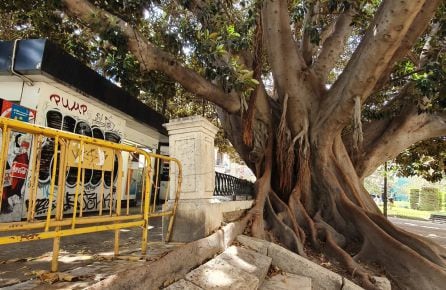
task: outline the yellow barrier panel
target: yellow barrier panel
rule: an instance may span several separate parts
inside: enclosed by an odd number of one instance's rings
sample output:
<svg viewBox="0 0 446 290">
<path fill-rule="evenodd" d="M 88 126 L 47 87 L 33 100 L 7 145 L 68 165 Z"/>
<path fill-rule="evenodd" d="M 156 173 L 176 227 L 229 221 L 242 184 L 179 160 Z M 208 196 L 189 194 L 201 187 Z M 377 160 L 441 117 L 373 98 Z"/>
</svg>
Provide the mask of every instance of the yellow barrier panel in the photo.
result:
<svg viewBox="0 0 446 290">
<path fill-rule="evenodd" d="M 169 217 L 169 222 L 164 242 L 169 242 L 180 193 L 182 177 L 182 169 L 181 164 L 177 159 L 166 156 L 151 153 L 136 147 L 102 140 L 89 137 L 0 117 L 0 127 L 2 131 L 1 140 L 2 151 L 0 155 L 0 205 L 2 201 L 4 178 L 8 156 L 9 140 L 11 132 L 26 133 L 32 135 L 31 160 L 29 166 L 27 191 L 28 205 L 25 221 L 0 223 L 0 232 L 26 231 L 17 235 L 0 236 L 0 245 L 25 242 L 43 239 L 54 239 L 51 271 L 58 271 L 58 259 L 61 237 L 105 231 L 115 231 L 114 254 L 119 255 L 119 230 L 124 228 L 137 227 L 142 227 L 141 250 L 142 255 L 146 255 L 148 240 L 149 219 L 155 217 Z M 144 165 L 141 183 L 143 183 L 140 214 L 130 214 L 129 183 L 123 188 L 123 152 L 143 156 Z M 50 181 L 48 196 L 48 208 L 43 220 L 36 216 L 36 209 L 42 154 L 44 144 L 53 144 L 52 159 L 52 167 L 49 171 Z M 172 208 L 167 210 L 167 196 L 161 210 L 157 210 L 155 202 L 159 187 L 158 172 L 160 163 L 169 163 L 169 177 L 172 164 L 176 165 L 178 172 L 173 204 Z M 83 216 L 86 170 L 90 171 L 90 178 L 95 170 L 100 175 L 99 206 L 93 215 Z M 73 205 L 64 204 L 66 192 L 65 187 L 70 170 L 76 170 L 76 176 Z M 151 205 L 152 177 L 152 158 L 156 165 L 154 185 L 155 195 L 153 206 Z M 110 181 L 108 204 L 105 197 L 107 181 Z M 64 213 L 64 206 L 72 206 L 72 213 Z M 122 199 L 126 205 L 126 210 L 122 211 Z M 169 180 L 166 195 L 169 195 Z M 108 211 L 103 210 L 108 206 Z M 132 171 L 128 169 L 127 174 Z"/>
</svg>

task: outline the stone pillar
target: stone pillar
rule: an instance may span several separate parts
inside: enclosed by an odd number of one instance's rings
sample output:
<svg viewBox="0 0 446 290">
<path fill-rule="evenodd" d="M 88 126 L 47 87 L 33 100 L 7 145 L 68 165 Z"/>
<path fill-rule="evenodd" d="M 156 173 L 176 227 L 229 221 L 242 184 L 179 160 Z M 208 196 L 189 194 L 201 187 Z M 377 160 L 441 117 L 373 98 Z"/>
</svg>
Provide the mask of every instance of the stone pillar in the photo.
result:
<svg viewBox="0 0 446 290">
<path fill-rule="evenodd" d="M 183 173 L 183 179 L 180 198 L 183 200 L 194 199 L 207 199 L 212 198 L 215 184 L 215 171 L 214 138 L 219 128 L 216 127 L 203 117 L 199 116 L 190 117 L 175 119 L 164 125 L 168 131 L 169 137 L 169 155 L 178 159 L 182 163 Z M 174 191 L 176 186 L 177 168 L 173 165 L 170 189 L 170 199 L 174 199 Z"/>
<path fill-rule="evenodd" d="M 169 155 L 178 159 L 182 163 L 183 173 L 180 200 L 177 211 L 171 240 L 178 242 L 186 242 L 205 237 L 220 226 L 221 221 L 219 217 L 221 214 L 214 211 L 219 208 L 213 199 L 213 194 L 215 183 L 215 171 L 214 138 L 218 128 L 213 125 L 203 117 L 199 116 L 190 117 L 175 119 L 164 125 L 168 131 L 169 137 Z M 171 167 L 170 201 L 167 205 L 171 208 L 177 181 L 177 170 L 175 165 Z M 167 221 L 163 220 L 163 233 L 165 233 Z"/>
</svg>

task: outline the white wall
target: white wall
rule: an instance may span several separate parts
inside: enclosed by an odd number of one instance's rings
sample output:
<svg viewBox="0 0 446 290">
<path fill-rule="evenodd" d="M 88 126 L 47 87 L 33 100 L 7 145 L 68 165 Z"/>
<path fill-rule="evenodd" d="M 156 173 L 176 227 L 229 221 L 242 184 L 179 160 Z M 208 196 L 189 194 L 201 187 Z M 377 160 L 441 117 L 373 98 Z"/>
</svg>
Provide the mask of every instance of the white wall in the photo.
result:
<svg viewBox="0 0 446 290">
<path fill-rule="evenodd" d="M 228 154 L 218 152 L 218 148 L 214 148 L 216 164 L 215 167 L 215 171 L 218 172 L 228 174 L 236 177 L 241 179 L 245 179 L 253 182 L 257 179 L 250 169 L 245 165 L 237 163 L 231 160 Z M 221 158 L 217 158 L 220 154 Z"/>
</svg>

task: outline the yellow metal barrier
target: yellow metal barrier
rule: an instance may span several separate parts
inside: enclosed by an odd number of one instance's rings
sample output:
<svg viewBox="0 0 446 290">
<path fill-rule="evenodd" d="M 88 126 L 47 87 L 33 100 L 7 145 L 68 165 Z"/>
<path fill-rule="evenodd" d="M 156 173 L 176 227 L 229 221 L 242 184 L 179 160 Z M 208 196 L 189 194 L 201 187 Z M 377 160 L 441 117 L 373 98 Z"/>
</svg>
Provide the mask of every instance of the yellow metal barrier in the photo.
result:
<svg viewBox="0 0 446 290">
<path fill-rule="evenodd" d="M 140 148 L 111 142 L 44 127 L 0 117 L 0 127 L 2 131 L 0 162 L 0 204 L 2 203 L 7 159 L 11 132 L 17 132 L 31 134 L 33 138 L 31 152 L 31 157 L 26 188 L 29 197 L 26 221 L 0 223 L 0 232 L 23 231 L 31 231 L 24 233 L 0 237 L 0 245 L 16 243 L 53 238 L 53 254 L 51 266 L 51 271 L 57 271 L 60 242 L 61 237 L 66 236 L 114 230 L 115 234 L 114 245 L 114 254 L 119 255 L 119 230 L 123 228 L 142 227 L 141 251 L 144 256 L 147 250 L 149 218 L 164 216 L 170 217 L 165 239 L 167 243 L 170 238 L 178 202 L 182 178 L 182 169 L 181 164 L 177 159 L 148 152 Z M 125 193 L 126 211 L 122 212 L 122 198 L 123 163 L 122 152 L 137 154 L 144 156 L 144 169 L 142 177 L 142 192 L 140 213 L 134 214 L 130 213 L 129 184 L 129 174 L 126 183 Z M 49 140 L 54 143 L 48 199 L 48 209 L 44 220 L 36 218 L 36 207 L 43 143 Z M 157 209 L 155 202 L 157 198 L 159 184 L 158 173 L 153 177 L 152 158 L 158 171 L 160 162 L 169 163 L 169 177 L 171 174 L 172 164 L 176 165 L 176 187 L 174 191 L 173 205 L 168 209 L 166 196 L 165 202 L 161 209 Z M 101 171 L 101 184 L 99 208 L 95 215 L 84 216 L 83 207 L 86 169 L 91 170 Z M 69 217 L 64 211 L 64 200 L 66 180 L 69 170 L 77 168 L 73 210 Z M 105 191 L 106 174 L 110 175 L 109 204 L 109 211 L 103 211 L 107 204 L 104 197 Z M 151 206 L 151 197 L 152 185 L 156 192 Z M 118 166 L 116 181 L 114 175 L 116 162 Z M 52 207 L 55 200 L 55 208 Z M 127 173 L 131 172 L 130 167 Z"/>
</svg>

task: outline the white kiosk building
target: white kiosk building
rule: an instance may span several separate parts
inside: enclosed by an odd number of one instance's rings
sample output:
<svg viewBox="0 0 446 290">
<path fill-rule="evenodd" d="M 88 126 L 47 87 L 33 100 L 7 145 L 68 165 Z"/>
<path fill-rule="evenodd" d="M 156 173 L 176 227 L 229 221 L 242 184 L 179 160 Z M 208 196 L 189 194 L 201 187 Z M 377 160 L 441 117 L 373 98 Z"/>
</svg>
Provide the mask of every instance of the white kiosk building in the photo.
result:
<svg viewBox="0 0 446 290">
<path fill-rule="evenodd" d="M 5 41 L 0 42 L 0 112 L 2 117 L 7 117 L 62 130 L 115 142 L 133 144 L 154 152 L 163 150 L 159 144 L 168 144 L 167 130 L 161 125 L 167 121 L 158 113 L 100 75 L 49 41 L 42 39 L 33 40 Z M 10 142 L 6 169 L 15 184 L 26 181 L 27 161 L 31 143 L 25 134 L 13 131 Z M 22 188 L 11 190 L 10 179 L 5 179 L 0 216 L 0 222 L 16 221 L 21 219 L 26 212 L 27 200 L 26 192 Z M 45 147 L 48 146 L 48 152 L 52 152 L 54 144 L 49 141 L 43 148 L 39 180 L 39 187 L 36 214 L 45 215 L 48 204 L 47 194 L 52 162 L 52 155 L 45 156 Z M 97 189 L 101 176 L 94 169 L 86 172 L 86 211 L 97 211 Z M 130 188 L 131 197 L 135 199 L 141 185 L 131 183 L 139 179 L 131 177 Z M 68 200 L 75 181 L 68 172 L 67 181 L 67 200 Z M 138 157 L 136 157 L 135 167 L 131 174 L 141 174 L 138 170 Z M 128 166 L 129 156 L 123 157 L 124 166 Z M 127 169 L 122 179 L 127 180 Z M 25 172 L 23 176 L 18 173 Z"/>
</svg>

